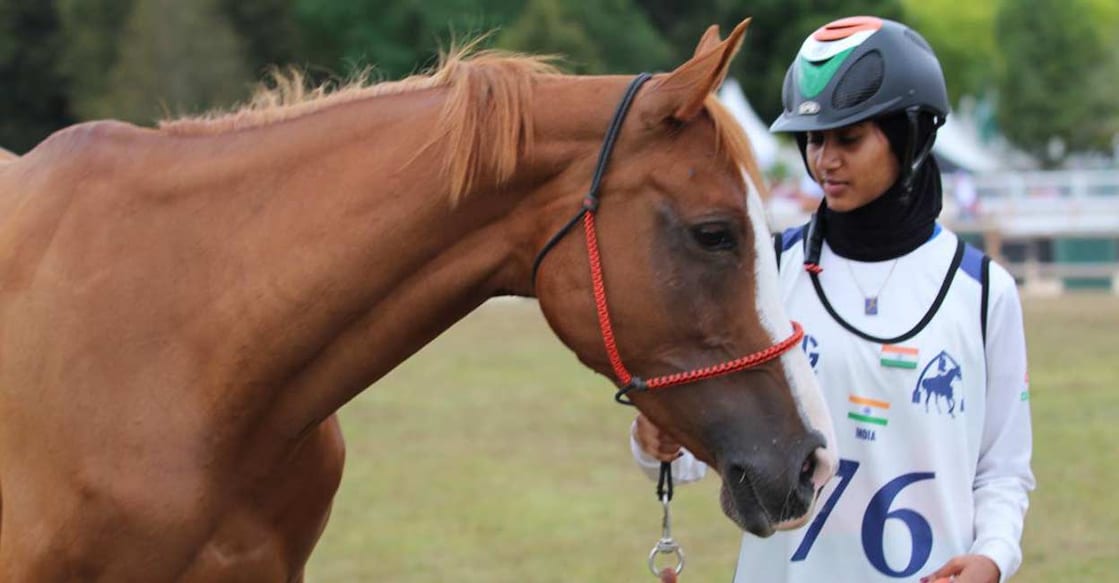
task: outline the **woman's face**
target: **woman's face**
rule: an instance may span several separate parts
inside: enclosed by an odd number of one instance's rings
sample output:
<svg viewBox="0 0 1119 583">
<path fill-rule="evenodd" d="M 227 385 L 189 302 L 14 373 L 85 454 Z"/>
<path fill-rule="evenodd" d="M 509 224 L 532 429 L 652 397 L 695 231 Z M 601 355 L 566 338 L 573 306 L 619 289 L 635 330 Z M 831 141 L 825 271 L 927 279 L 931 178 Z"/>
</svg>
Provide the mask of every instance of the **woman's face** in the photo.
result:
<svg viewBox="0 0 1119 583">
<path fill-rule="evenodd" d="M 876 199 L 895 183 L 899 176 L 900 166 L 890 147 L 889 141 L 877 124 L 871 121 L 866 121 L 832 130 L 807 132 L 806 158 L 813 176 L 823 189 L 828 209 L 837 212 L 847 212 L 863 206 Z"/>
</svg>

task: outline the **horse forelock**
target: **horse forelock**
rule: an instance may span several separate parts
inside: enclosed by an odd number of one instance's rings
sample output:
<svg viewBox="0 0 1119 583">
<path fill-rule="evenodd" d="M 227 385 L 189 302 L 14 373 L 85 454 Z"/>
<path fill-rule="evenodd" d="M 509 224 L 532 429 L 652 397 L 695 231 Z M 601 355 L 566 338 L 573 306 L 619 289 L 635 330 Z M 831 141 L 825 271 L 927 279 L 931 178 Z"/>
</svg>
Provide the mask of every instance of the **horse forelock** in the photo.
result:
<svg viewBox="0 0 1119 583">
<path fill-rule="evenodd" d="M 528 55 L 496 50 L 476 50 L 481 38 L 441 54 L 439 64 L 430 71 L 396 81 L 373 82 L 371 70 L 366 69 L 341 85 L 327 83 L 312 87 L 307 84 L 306 74 L 297 69 L 273 70 L 270 83 L 259 85 L 251 100 L 231 111 L 216 111 L 197 116 L 164 120 L 158 125 L 162 131 L 175 135 L 212 135 L 269 125 L 306 116 L 334 106 L 359 100 L 446 87 L 448 94 L 437 125 L 440 129 L 420 151 L 439 145 L 446 153 L 442 169 L 449 179 L 452 201 L 456 201 L 473 187 L 481 176 L 491 177 L 500 184 L 514 174 L 519 156 L 530 153 L 532 146 L 532 86 L 536 76 L 560 74 L 554 56 Z"/>
</svg>

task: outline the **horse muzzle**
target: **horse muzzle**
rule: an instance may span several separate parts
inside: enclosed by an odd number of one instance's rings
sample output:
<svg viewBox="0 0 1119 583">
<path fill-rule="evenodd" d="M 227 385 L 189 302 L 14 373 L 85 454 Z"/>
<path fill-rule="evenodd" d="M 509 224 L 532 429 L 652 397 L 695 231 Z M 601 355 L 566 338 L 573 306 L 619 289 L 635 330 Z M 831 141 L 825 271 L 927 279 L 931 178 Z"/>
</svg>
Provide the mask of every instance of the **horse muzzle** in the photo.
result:
<svg viewBox="0 0 1119 583">
<path fill-rule="evenodd" d="M 723 480 L 721 499 L 723 512 L 743 530 L 760 537 L 768 537 L 778 530 L 785 530 L 798 527 L 808 520 L 819 492 L 835 472 L 836 463 L 834 453 L 826 449 L 824 438 L 817 432 L 812 432 L 789 448 L 772 448 L 767 451 L 755 451 L 720 464 L 718 468 Z"/>
</svg>

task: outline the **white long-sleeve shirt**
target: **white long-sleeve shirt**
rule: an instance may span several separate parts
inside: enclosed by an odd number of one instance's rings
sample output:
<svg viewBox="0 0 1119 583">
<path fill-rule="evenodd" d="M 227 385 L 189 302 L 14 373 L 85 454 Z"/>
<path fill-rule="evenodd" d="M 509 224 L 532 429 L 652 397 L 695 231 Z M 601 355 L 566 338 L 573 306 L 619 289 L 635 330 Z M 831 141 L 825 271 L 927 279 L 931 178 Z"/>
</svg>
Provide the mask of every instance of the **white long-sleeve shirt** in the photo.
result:
<svg viewBox="0 0 1119 583">
<path fill-rule="evenodd" d="M 837 477 L 822 491 L 816 516 L 806 527 L 761 539 L 744 536 L 735 582 L 917 581 L 956 555 L 974 553 L 992 558 L 1006 581 L 1021 565 L 1021 532 L 1034 479 L 1030 467 L 1031 433 L 1026 353 L 1020 304 L 1013 278 L 1000 266 L 990 263 L 984 340 L 981 254 L 971 248 L 958 259 L 958 237 L 939 227 L 929 242 L 896 260 L 866 263 L 839 258 L 825 245 L 821 259 L 820 294 L 802 267 L 803 249 L 797 228 L 786 232 L 779 282 L 789 316 L 805 326 L 804 348 L 820 382 L 835 425 L 841 462 Z M 706 466 L 687 453 L 672 464 L 676 483 L 698 480 L 706 473 Z M 631 448 L 640 466 L 655 480 L 660 463 L 644 454 L 631 438 Z M 866 295 L 877 296 L 877 315 L 866 314 Z"/>
</svg>

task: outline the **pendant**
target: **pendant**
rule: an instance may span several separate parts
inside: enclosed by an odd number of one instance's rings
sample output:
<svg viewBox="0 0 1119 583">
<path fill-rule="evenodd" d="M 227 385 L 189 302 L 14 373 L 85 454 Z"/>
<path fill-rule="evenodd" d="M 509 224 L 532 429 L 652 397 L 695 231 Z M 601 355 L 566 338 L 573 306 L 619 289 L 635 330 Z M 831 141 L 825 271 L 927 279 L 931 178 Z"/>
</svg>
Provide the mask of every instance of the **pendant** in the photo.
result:
<svg viewBox="0 0 1119 583">
<path fill-rule="evenodd" d="M 864 313 L 867 315 L 877 315 L 878 311 L 878 297 L 868 297 L 864 299 Z"/>
</svg>

